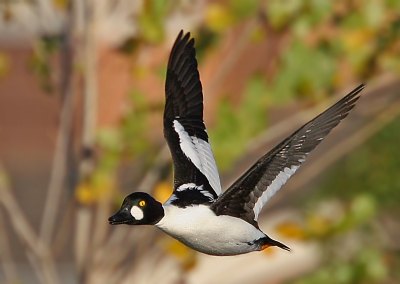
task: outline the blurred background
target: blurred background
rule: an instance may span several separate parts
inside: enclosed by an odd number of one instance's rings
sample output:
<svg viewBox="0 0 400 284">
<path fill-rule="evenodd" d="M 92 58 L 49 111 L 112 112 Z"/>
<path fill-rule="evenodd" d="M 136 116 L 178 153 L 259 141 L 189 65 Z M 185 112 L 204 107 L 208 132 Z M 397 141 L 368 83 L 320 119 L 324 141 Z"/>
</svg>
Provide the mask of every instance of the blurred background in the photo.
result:
<svg viewBox="0 0 400 284">
<path fill-rule="evenodd" d="M 400 0 L 337 1 L 317 0 L 214 1 L 110 0 L 0 0 L 0 283 L 400 283 L 400 150 Z M 232 257 L 214 257 L 197 253 L 151 227 L 108 226 L 107 219 L 128 193 L 139 190 L 152 193 L 161 201 L 166 200 L 172 190 L 172 171 L 170 155 L 162 135 L 162 115 L 164 104 L 164 83 L 168 56 L 174 40 L 181 29 L 190 31 L 195 40 L 205 102 L 205 118 L 224 189 L 228 186 L 259 157 L 281 140 L 362 82 L 368 85 L 355 109 L 310 156 L 305 164 L 265 208 L 259 222 L 262 230 L 291 247 L 292 253 L 273 248 L 261 252 Z"/>
</svg>

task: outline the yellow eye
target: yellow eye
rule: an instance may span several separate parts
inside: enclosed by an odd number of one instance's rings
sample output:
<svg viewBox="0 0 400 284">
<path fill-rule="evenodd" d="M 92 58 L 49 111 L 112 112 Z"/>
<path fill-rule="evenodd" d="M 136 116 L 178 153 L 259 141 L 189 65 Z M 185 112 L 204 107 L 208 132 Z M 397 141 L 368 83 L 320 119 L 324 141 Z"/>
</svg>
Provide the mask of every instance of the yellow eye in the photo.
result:
<svg viewBox="0 0 400 284">
<path fill-rule="evenodd" d="M 142 199 L 139 203 L 139 206 L 142 207 L 146 205 L 146 202 L 143 200 Z"/>
</svg>

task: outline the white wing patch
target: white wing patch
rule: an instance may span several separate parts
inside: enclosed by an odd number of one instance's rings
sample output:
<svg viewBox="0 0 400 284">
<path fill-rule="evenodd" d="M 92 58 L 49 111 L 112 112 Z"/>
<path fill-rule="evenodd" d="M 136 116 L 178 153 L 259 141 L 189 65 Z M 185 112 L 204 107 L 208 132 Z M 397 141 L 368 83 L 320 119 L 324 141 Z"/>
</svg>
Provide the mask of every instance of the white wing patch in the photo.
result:
<svg viewBox="0 0 400 284">
<path fill-rule="evenodd" d="M 193 183 L 189 183 L 187 184 L 183 184 L 179 186 L 176 190 L 178 191 L 191 190 L 196 190 L 200 191 L 203 195 L 207 197 L 211 200 L 214 200 L 214 197 L 209 191 L 205 190 L 204 189 L 203 185 L 197 186 L 197 185 Z"/>
<path fill-rule="evenodd" d="M 189 183 L 185 184 L 182 184 L 175 190 L 179 192 L 187 190 L 197 190 L 205 196 L 210 199 L 210 201 L 214 200 L 214 196 L 209 192 L 210 191 L 204 190 L 203 184 L 199 186 L 193 183 Z M 172 203 L 174 201 L 178 199 L 178 197 L 174 194 L 172 194 L 168 200 L 164 203 L 164 205 L 168 205 Z"/>
<path fill-rule="evenodd" d="M 299 167 L 299 165 L 297 165 L 298 166 L 285 167 L 283 171 L 280 172 L 268 187 L 258 199 L 253 209 L 256 221 L 260 212 L 264 205 L 287 181 L 296 171 Z"/>
<path fill-rule="evenodd" d="M 217 168 L 210 144 L 203 140 L 197 137 L 190 136 L 185 130 L 183 126 L 176 119 L 173 122 L 174 131 L 175 130 L 179 137 L 180 142 L 180 146 L 183 152 L 190 160 L 202 174 L 204 174 L 208 181 L 210 185 L 218 196 L 221 194 L 221 187 L 220 180 Z"/>
<path fill-rule="evenodd" d="M 187 183 L 189 184 L 183 184 L 179 186 L 176 190 L 178 191 L 182 191 L 187 189 L 190 188 L 199 188 L 196 184 L 192 183 Z"/>
</svg>

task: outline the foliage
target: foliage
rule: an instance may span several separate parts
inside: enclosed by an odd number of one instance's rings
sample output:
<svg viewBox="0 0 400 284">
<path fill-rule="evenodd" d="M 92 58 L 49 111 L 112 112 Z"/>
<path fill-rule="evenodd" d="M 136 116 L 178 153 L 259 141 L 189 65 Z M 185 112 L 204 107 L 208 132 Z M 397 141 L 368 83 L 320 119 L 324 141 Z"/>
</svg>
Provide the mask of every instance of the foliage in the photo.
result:
<svg viewBox="0 0 400 284">
<path fill-rule="evenodd" d="M 349 283 L 382 283 L 386 278 L 388 274 L 387 267 L 385 261 L 385 256 L 381 251 L 371 248 L 366 248 L 360 251 L 356 256 L 351 259 L 335 259 L 334 261 L 330 261 L 328 265 L 319 269 L 315 272 L 293 283 L 299 284 L 334 283 L 340 283 L 344 284 Z"/>
<path fill-rule="evenodd" d="M 328 50 L 319 48 L 315 48 L 308 46 L 299 40 L 294 40 L 294 41 L 285 53 L 282 59 L 280 72 L 277 75 L 271 85 L 268 93 L 276 102 L 281 103 L 290 100 L 293 96 L 298 95 L 308 97 L 313 96 L 317 96 L 324 92 L 328 86 L 332 85 L 333 77 L 336 68 L 335 59 L 332 53 Z"/>
<path fill-rule="evenodd" d="M 396 252 L 387 250 L 381 235 L 376 229 L 379 222 L 379 215 L 385 212 L 390 212 L 397 209 L 400 198 L 398 190 L 400 186 L 398 177 L 399 161 L 400 160 L 397 143 L 400 139 L 398 130 L 400 126 L 400 119 L 398 118 L 333 168 L 322 182 L 319 189 L 312 195 L 307 195 L 306 208 L 305 224 L 292 225 L 278 228 L 281 233 L 293 238 L 314 239 L 319 241 L 323 244 L 324 258 L 322 267 L 294 283 L 379 283 L 388 281 L 389 277 L 399 277 L 392 275 L 400 260 Z M 346 248 L 346 240 L 352 244 L 352 246 Z M 340 253 L 347 249 L 348 253 Z M 370 171 L 372 164 L 374 171 Z"/>
<path fill-rule="evenodd" d="M 220 102 L 215 129 L 211 129 L 211 135 L 218 164 L 225 170 L 237 159 L 244 148 L 249 138 L 257 135 L 267 126 L 266 119 L 270 105 L 283 104 L 296 98 L 317 100 L 332 92 L 352 77 L 368 78 L 383 70 L 391 72 L 399 72 L 399 59 L 395 51 L 399 44 L 397 35 L 399 34 L 398 13 L 390 7 L 394 4 L 390 1 L 368 1 L 365 5 L 357 4 L 347 7 L 344 1 L 333 2 L 329 1 L 268 1 L 264 7 L 270 24 L 277 30 L 288 29 L 291 37 L 291 42 L 281 53 L 278 59 L 279 63 L 272 79 L 262 82 L 257 73 L 248 81 L 240 107 L 234 107 L 225 101 Z M 223 6 L 216 4 L 218 8 L 210 18 L 206 18 L 206 23 L 209 28 L 218 34 L 225 30 L 224 25 L 229 26 L 235 17 L 231 5 Z M 257 96 L 251 96 L 253 85 L 258 83 Z M 256 109 L 251 109 L 250 104 L 254 104 Z"/>
<path fill-rule="evenodd" d="M 149 111 L 149 106 L 144 97 L 139 91 L 133 90 L 130 97 L 131 109 L 124 117 L 119 128 L 103 128 L 98 131 L 97 136 L 97 145 L 101 152 L 100 159 L 98 159 L 94 170 L 90 177 L 81 181 L 77 186 L 75 190 L 75 197 L 81 204 L 88 205 L 94 204 L 102 200 L 109 198 L 117 190 L 117 172 L 121 162 L 127 161 L 132 162 L 134 161 L 139 164 L 141 168 L 146 168 L 150 163 L 154 157 L 153 149 L 156 147 L 149 142 L 147 127 L 147 122 Z M 120 195 L 116 200 L 120 201 Z M 142 169 L 137 172 L 144 170 Z"/>
<path fill-rule="evenodd" d="M 0 79 L 6 75 L 9 71 L 10 67 L 10 61 L 6 54 L 4 54 L 0 52 Z"/>
<path fill-rule="evenodd" d="M 232 163 L 234 159 L 242 153 L 248 140 L 265 128 L 267 121 L 265 113 L 265 109 L 269 99 L 266 95 L 266 82 L 260 77 L 255 77 L 249 81 L 246 89 L 244 93 L 243 101 L 241 102 L 240 107 L 235 107 L 227 101 L 223 101 L 220 103 L 217 116 L 218 120 L 216 126 L 210 130 L 210 139 L 213 143 L 213 150 L 219 166 L 222 170 L 227 169 Z"/>
<path fill-rule="evenodd" d="M 40 87 L 46 92 L 51 94 L 54 90 L 54 84 L 52 76 L 52 66 L 51 61 L 54 55 L 58 49 L 60 45 L 61 38 L 57 36 L 43 36 L 37 43 L 35 47 L 31 60 L 30 65 L 31 70 L 35 73 L 39 81 Z"/>
<path fill-rule="evenodd" d="M 226 31 L 229 28 L 241 21 L 253 16 L 257 13 L 257 9 L 259 4 L 258 1 L 254 0 L 243 1 L 239 0 L 231 0 L 224 4 L 217 2 L 211 3 L 207 6 L 205 16 L 205 24 L 206 28 L 214 32 L 219 33 Z"/>
<path fill-rule="evenodd" d="M 367 193 L 372 196 L 383 209 L 387 209 L 391 207 L 397 207 L 400 199 L 400 180 L 398 177 L 398 170 L 400 167 L 400 153 L 398 150 L 398 141 L 400 141 L 400 118 L 397 119 L 360 147 L 331 170 L 326 178 L 322 181 L 321 190 L 317 191 L 317 198 L 323 196 L 339 196 L 344 199 L 349 199 L 361 193 Z"/>
<path fill-rule="evenodd" d="M 152 43 L 159 43 L 163 38 L 164 31 L 163 28 L 163 21 L 171 7 L 172 2 L 168 1 L 156 0 L 152 0 L 148 1 L 144 1 L 144 11 L 140 14 L 138 23 L 141 33 L 141 37 L 146 41 Z"/>
<path fill-rule="evenodd" d="M 99 145 L 104 150 L 103 154 L 107 154 L 111 158 L 112 156 L 114 161 L 110 167 L 110 168 L 115 167 L 117 162 L 122 158 L 122 154 L 126 158 L 131 158 L 139 154 L 144 157 L 149 157 L 154 156 L 150 153 L 154 150 L 155 146 L 150 143 L 149 144 L 148 117 L 151 111 L 148 102 L 144 99 L 145 97 L 139 90 L 132 90 L 130 97 L 130 111 L 126 113 L 121 122 L 120 128 L 104 128 L 99 131 L 98 138 Z M 107 161 L 106 164 L 110 164 Z"/>
</svg>

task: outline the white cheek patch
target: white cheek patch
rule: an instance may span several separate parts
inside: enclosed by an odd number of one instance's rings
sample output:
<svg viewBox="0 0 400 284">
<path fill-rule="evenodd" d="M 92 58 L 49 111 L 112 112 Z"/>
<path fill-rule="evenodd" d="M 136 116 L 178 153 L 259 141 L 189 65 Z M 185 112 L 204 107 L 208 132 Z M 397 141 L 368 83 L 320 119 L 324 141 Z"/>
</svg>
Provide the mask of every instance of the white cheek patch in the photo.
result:
<svg viewBox="0 0 400 284">
<path fill-rule="evenodd" d="M 137 206 L 133 206 L 130 211 L 131 215 L 137 220 L 142 220 L 144 216 L 142 209 L 141 209 Z"/>
</svg>

